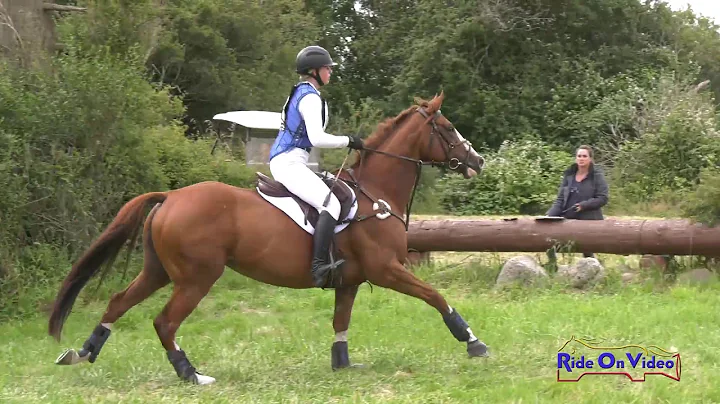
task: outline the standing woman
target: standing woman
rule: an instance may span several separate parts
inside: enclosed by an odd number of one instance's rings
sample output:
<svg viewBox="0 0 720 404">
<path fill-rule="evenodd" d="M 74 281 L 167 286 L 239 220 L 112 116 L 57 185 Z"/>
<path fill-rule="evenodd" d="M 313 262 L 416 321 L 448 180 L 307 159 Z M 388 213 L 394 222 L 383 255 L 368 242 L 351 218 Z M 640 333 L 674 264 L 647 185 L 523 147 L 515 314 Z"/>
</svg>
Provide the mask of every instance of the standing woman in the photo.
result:
<svg viewBox="0 0 720 404">
<path fill-rule="evenodd" d="M 546 216 L 561 216 L 568 219 L 587 220 L 604 220 L 601 208 L 607 204 L 609 191 L 607 183 L 601 169 L 595 166 L 593 159 L 593 152 L 590 146 L 582 145 L 576 150 L 576 162 L 565 170 L 556 200 L 547 212 Z M 593 253 L 585 253 L 584 257 L 592 257 Z"/>
</svg>

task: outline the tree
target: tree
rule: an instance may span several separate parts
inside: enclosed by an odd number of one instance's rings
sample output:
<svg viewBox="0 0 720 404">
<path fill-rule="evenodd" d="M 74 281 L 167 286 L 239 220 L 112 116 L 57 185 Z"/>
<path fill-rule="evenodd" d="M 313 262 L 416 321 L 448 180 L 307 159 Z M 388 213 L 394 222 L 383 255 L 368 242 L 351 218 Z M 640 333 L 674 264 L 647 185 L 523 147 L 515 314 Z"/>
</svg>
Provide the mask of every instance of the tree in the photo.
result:
<svg viewBox="0 0 720 404">
<path fill-rule="evenodd" d="M 49 56 L 55 53 L 58 46 L 54 23 L 52 14 L 62 12 L 84 11 L 84 8 L 53 3 L 49 0 L 6 0 L 0 2 L 0 57 L 19 62 L 24 68 L 47 66 Z"/>
</svg>

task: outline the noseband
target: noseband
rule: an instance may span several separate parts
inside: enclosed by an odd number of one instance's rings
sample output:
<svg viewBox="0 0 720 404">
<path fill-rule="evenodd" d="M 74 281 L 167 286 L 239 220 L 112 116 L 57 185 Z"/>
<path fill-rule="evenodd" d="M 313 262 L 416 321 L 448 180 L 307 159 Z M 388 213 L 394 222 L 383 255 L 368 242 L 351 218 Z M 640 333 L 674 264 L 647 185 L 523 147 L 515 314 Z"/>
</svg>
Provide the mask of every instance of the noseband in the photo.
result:
<svg viewBox="0 0 720 404">
<path fill-rule="evenodd" d="M 399 219 L 405 226 L 406 232 L 408 229 L 411 209 L 418 183 L 421 176 L 421 170 L 424 165 L 429 165 L 433 167 L 446 167 L 452 170 L 457 170 L 462 164 L 469 168 L 468 163 L 470 158 L 471 146 L 470 142 L 465 139 L 455 142 L 450 140 L 450 135 L 440 128 L 436 121 L 443 114 L 438 110 L 431 116 L 424 107 L 419 107 L 415 110 L 426 119 L 426 123 L 431 125 L 430 142 L 428 148 L 431 149 L 436 134 L 441 140 L 441 144 L 447 161 L 439 162 L 433 160 L 427 161 L 419 159 L 414 159 L 409 157 L 386 152 L 374 149 L 364 148 L 361 153 L 365 151 L 381 154 L 391 157 L 413 162 L 416 166 L 416 170 L 415 179 L 410 200 L 406 209 L 406 218 L 404 219 L 387 208 L 387 205 L 378 203 L 378 199 L 373 197 L 362 187 L 354 176 L 351 169 L 346 171 L 352 179 L 352 185 L 380 207 L 380 213 L 387 213 Z M 466 145 L 467 151 L 465 158 L 462 162 L 456 158 L 450 158 L 450 153 L 458 146 Z M 365 220 L 376 215 L 374 213 L 370 215 L 365 215 L 349 220 L 349 222 Z M 481 164 L 481 169 L 485 164 Z M 361 164 L 360 171 L 362 167 L 362 160 Z"/>
</svg>

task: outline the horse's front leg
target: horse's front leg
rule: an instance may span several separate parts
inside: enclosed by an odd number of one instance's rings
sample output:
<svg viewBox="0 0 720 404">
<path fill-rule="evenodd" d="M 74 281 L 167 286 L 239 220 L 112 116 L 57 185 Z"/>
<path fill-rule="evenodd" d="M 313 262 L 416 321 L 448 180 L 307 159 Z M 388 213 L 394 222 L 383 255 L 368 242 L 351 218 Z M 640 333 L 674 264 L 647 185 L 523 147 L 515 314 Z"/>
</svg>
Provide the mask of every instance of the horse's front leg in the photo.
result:
<svg viewBox="0 0 720 404">
<path fill-rule="evenodd" d="M 477 357 L 488 356 L 488 347 L 476 337 L 467 323 L 457 311 L 449 305 L 441 294 L 428 284 L 422 281 L 409 271 L 399 261 L 393 261 L 385 270 L 377 272 L 376 276 L 369 280 L 376 285 L 394 290 L 407 295 L 421 299 L 436 309 L 441 315 L 446 325 L 452 334 L 458 341 L 467 343 L 467 351 L 470 357 Z"/>
<path fill-rule="evenodd" d="M 331 349 L 331 366 L 333 370 L 350 367 L 351 366 L 349 358 L 347 338 L 347 334 L 349 327 L 353 305 L 358 289 L 358 285 L 354 285 L 335 289 L 335 307 L 333 321 L 333 326 L 335 333 L 335 340 Z"/>
</svg>

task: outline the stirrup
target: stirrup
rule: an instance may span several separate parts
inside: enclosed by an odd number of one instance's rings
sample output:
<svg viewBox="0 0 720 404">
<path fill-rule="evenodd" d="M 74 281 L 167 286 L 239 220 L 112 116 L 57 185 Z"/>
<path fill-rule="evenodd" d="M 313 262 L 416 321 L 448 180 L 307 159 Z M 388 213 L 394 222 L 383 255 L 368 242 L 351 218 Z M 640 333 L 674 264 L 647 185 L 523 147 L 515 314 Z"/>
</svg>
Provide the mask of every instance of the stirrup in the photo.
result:
<svg viewBox="0 0 720 404">
<path fill-rule="evenodd" d="M 340 269 L 345 260 L 343 259 L 334 261 L 321 263 L 317 262 L 313 263 L 312 271 L 313 285 L 320 288 L 333 287 L 339 287 L 342 281 Z"/>
</svg>

